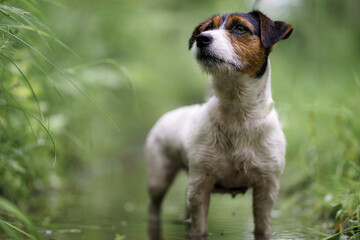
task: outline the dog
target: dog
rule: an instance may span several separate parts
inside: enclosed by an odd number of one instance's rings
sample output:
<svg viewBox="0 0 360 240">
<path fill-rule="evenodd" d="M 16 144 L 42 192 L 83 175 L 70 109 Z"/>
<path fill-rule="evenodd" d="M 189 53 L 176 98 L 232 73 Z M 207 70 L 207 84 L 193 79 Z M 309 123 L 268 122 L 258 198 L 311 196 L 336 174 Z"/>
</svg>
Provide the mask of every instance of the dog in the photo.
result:
<svg viewBox="0 0 360 240">
<path fill-rule="evenodd" d="M 271 212 L 279 190 L 279 177 L 284 168 L 285 160 L 286 141 L 275 109 L 271 91 L 271 73 L 269 55 L 277 42 L 290 36 L 293 30 L 292 26 L 281 21 L 273 21 L 258 10 L 247 13 L 238 13 L 215 15 L 202 22 L 195 28 L 189 41 L 189 48 L 194 54 L 200 67 L 211 76 L 212 89 L 214 93 L 205 104 L 183 107 L 169 112 L 162 116 L 154 126 L 147 137 L 145 148 L 147 163 L 147 175 L 148 191 L 150 196 L 149 217 L 150 222 L 160 222 L 161 203 L 169 187 L 180 169 L 188 170 L 187 207 L 190 219 L 189 236 L 204 236 L 207 232 L 207 217 L 211 192 L 229 193 L 233 195 L 246 192 L 249 187 L 253 189 L 254 236 L 256 240 L 271 239 Z"/>
</svg>

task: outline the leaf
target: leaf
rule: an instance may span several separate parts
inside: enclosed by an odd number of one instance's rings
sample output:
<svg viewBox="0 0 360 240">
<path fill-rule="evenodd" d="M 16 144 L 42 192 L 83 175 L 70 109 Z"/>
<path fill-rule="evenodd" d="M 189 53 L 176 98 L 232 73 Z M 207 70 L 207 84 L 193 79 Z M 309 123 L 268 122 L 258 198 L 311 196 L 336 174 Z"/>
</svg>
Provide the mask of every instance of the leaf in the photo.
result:
<svg viewBox="0 0 360 240">
<path fill-rule="evenodd" d="M 122 240 L 126 239 L 126 236 L 118 234 L 119 233 L 116 233 L 115 240 Z"/>
</svg>

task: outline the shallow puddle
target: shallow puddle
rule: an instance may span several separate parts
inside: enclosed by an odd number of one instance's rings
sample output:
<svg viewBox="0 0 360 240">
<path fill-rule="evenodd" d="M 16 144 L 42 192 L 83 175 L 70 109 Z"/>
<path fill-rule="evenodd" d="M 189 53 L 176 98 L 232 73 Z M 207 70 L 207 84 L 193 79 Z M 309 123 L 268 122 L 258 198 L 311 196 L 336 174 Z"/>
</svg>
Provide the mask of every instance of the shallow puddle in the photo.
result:
<svg viewBox="0 0 360 240">
<path fill-rule="evenodd" d="M 68 190 L 55 193 L 45 201 L 44 208 L 39 207 L 39 211 L 36 214 L 36 222 L 43 232 L 45 239 L 79 240 L 80 239 L 93 240 L 114 239 L 118 240 L 129 239 L 141 240 L 149 239 L 147 227 L 147 205 L 148 201 L 145 180 L 145 173 L 143 169 L 121 171 L 115 167 L 109 170 L 100 170 L 94 174 L 89 174 L 75 179 L 73 186 L 69 186 Z M 212 195 L 208 220 L 209 231 L 208 240 L 219 239 L 253 239 L 252 231 L 253 225 L 251 203 L 251 191 L 243 196 L 239 195 L 233 198 L 229 195 Z M 186 239 L 187 226 L 182 219 L 185 211 L 185 192 L 187 177 L 185 173 L 180 173 L 168 194 L 163 205 L 162 240 L 173 240 Z M 275 210 L 273 214 L 272 228 L 273 232 L 273 239 L 316 239 L 313 234 L 305 230 L 309 224 L 297 216 Z"/>
</svg>

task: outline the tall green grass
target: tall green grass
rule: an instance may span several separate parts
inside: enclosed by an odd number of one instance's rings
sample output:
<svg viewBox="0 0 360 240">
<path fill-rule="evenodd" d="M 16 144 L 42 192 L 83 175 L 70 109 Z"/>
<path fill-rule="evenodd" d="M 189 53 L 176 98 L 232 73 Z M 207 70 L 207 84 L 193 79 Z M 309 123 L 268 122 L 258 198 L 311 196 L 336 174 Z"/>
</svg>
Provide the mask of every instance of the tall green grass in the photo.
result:
<svg viewBox="0 0 360 240">
<path fill-rule="evenodd" d="M 51 61 L 41 54 L 42 50 L 52 51 L 54 42 L 68 49 L 62 42 L 58 40 L 47 26 L 45 17 L 41 13 L 38 7 L 39 2 L 34 0 L 30 1 L 0 1 L 0 61 L 1 67 L 0 80 L 0 195 L 5 198 L 0 198 L 0 227 L 11 239 L 40 239 L 39 233 L 30 221 L 13 203 L 26 210 L 31 195 L 44 190 L 51 185 L 51 176 L 56 175 L 52 168 L 56 160 L 56 145 L 49 124 L 49 101 L 44 96 L 44 92 L 51 91 L 56 92 L 53 80 L 49 73 L 53 67 Z"/>
<path fill-rule="evenodd" d="M 0 7 L 0 43 L 1 47 L 0 58 L 2 69 L 1 73 L 0 92 L 0 173 L 2 177 L 0 184 L 0 192 L 12 201 L 23 199 L 33 192 L 41 189 L 47 181 L 51 163 L 56 160 L 56 146 L 48 125 L 48 116 L 47 101 L 42 97 L 42 93 L 51 87 L 51 83 L 45 74 L 50 68 L 37 48 L 39 46 L 50 48 L 49 40 L 54 41 L 56 39 L 46 25 L 35 16 L 40 13 L 37 9 L 37 1 L 26 1 L 12 2 L 2 1 Z"/>
<path fill-rule="evenodd" d="M 114 129 L 121 130 L 111 116 L 90 97 L 85 83 L 73 81 L 77 74 L 90 66 L 94 68 L 103 65 L 111 75 L 121 75 L 126 83 L 134 109 L 137 107 L 135 94 L 130 75 L 125 67 L 110 59 L 74 65 L 67 65 L 67 70 L 55 63 L 57 58 L 64 53 L 79 61 L 80 57 L 75 52 L 56 37 L 50 28 L 42 7 L 45 2 L 49 5 L 59 8 L 58 2 L 53 2 L 30 0 L 20 1 L 0 1 L 0 62 L 2 66 L 0 76 L 0 195 L 7 199 L 1 199 L 0 206 L 0 228 L 9 236 L 15 239 L 19 239 L 18 234 L 34 239 L 40 239 L 35 229 L 21 212 L 12 203 L 16 204 L 21 209 L 27 209 L 33 195 L 54 187 L 58 187 L 60 183 L 58 176 L 68 170 L 72 170 L 84 160 L 75 154 L 83 155 L 79 150 L 89 151 L 89 147 L 76 135 L 76 131 L 72 132 L 64 127 L 69 121 L 76 121 L 69 112 L 73 110 L 82 116 L 83 112 L 68 106 L 69 102 L 80 97 L 92 108 L 96 109 L 96 114 L 102 116 Z M 68 159 L 55 166 L 58 152 L 61 159 Z M 27 228 L 30 232 L 24 231 L 23 227 Z M 19 223 L 15 218 L 21 219 Z"/>
<path fill-rule="evenodd" d="M 70 48 L 58 39 L 47 26 L 42 10 L 39 6 L 41 2 L 35 0 L 31 1 L 24 0 L 18 2 L 2 1 L 0 8 L 1 23 L 0 27 L 1 39 L 1 46 L 0 59 L 3 67 L 1 72 L 0 113 L 1 132 L 0 139 L 2 143 L 0 169 L 4 174 L 4 179 L 0 184 L 0 192 L 4 192 L 11 200 L 22 199 L 34 191 L 41 190 L 47 181 L 46 179 L 52 171 L 49 164 L 55 166 L 57 155 L 57 148 L 52 133 L 62 131 L 61 127 L 67 117 L 61 111 L 68 97 L 69 89 L 71 93 L 82 96 L 90 106 L 94 108 L 109 121 L 114 128 L 120 131 L 117 123 L 100 107 L 88 96 L 86 88 L 80 83 L 76 83 L 72 77 L 80 69 L 101 64 L 111 66 L 111 71 L 125 76 L 127 83 L 130 87 L 133 103 L 137 102 L 135 96 L 130 77 L 125 67 L 110 59 L 97 61 L 91 64 L 83 63 L 77 66 L 71 66 L 68 71 L 64 70 L 52 59 L 60 46 L 62 52 L 72 56 L 77 59 L 81 58 Z M 62 81 L 55 81 L 54 77 L 62 79 Z M 75 140 L 70 136 L 70 141 Z M 51 2 L 54 6 L 57 2 Z"/>
</svg>

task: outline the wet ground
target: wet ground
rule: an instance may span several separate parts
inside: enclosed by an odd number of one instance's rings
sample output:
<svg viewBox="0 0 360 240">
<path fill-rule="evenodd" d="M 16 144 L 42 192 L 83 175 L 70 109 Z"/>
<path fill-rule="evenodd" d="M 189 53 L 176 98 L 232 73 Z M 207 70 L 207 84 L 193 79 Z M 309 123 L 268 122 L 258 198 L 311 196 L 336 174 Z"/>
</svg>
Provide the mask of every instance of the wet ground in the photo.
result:
<svg viewBox="0 0 360 240">
<path fill-rule="evenodd" d="M 45 239 L 77 240 L 81 239 L 92 240 L 120 240 L 127 239 L 142 240 L 149 239 L 147 228 L 147 200 L 144 169 L 136 169 L 124 170 L 114 167 L 107 170 L 99 168 L 95 172 L 78 175 L 66 190 L 54 193 L 47 199 L 42 210 L 39 204 L 39 210 L 36 214 L 37 224 L 41 226 Z M 251 207 L 251 191 L 243 196 L 239 195 L 233 198 L 229 195 L 212 195 L 208 221 L 209 229 L 209 235 L 206 239 L 253 239 L 252 231 L 253 227 Z M 187 226 L 182 220 L 185 209 L 185 199 L 186 173 L 181 173 L 165 199 L 163 210 L 162 240 L 170 240 L 187 239 L 186 234 Z M 314 233 L 308 230 L 309 222 L 301 216 L 296 216 L 291 213 L 275 210 L 273 214 L 273 239 L 316 239 Z"/>
</svg>

